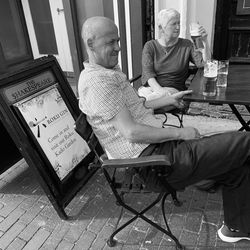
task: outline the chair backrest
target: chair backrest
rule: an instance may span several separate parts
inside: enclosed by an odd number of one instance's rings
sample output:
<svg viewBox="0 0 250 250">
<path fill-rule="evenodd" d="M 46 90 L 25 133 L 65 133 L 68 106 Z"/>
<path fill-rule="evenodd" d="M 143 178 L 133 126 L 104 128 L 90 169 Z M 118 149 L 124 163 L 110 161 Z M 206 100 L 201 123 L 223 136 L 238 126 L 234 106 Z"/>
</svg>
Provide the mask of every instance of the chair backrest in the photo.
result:
<svg viewBox="0 0 250 250">
<path fill-rule="evenodd" d="M 82 112 L 75 122 L 75 130 L 87 143 L 92 152 L 95 154 L 96 158 L 93 162 L 89 164 L 88 168 L 98 168 L 102 165 L 103 161 L 103 151 L 96 136 L 95 136 L 91 127 L 86 118 L 86 115 Z M 122 176 L 118 176 L 121 174 L 119 171 L 117 176 L 117 172 L 115 168 L 111 171 L 107 172 L 107 171 L 104 166 L 103 170 L 105 177 L 109 183 L 114 182 L 116 187 L 120 186 L 120 189 L 124 192 L 130 192 L 132 188 L 133 189 L 137 191 L 141 189 L 142 188 L 140 178 L 134 178 L 134 176 L 138 176 L 135 171 L 131 168 L 127 169 L 122 174 Z M 121 179 L 118 185 L 117 179 Z M 119 161 L 118 161 L 116 165 L 119 165 Z"/>
<path fill-rule="evenodd" d="M 93 152 L 96 156 L 99 161 L 101 161 L 100 157 L 102 156 L 104 152 L 97 138 L 93 132 L 92 128 L 88 122 L 85 114 L 81 112 L 81 113 L 75 122 L 75 130 L 87 143 L 89 147 Z"/>
<path fill-rule="evenodd" d="M 85 114 L 81 112 L 80 116 L 79 116 L 75 122 L 75 129 L 81 136 L 84 140 L 88 142 L 93 132 L 91 127 L 87 121 L 86 116 Z"/>
</svg>

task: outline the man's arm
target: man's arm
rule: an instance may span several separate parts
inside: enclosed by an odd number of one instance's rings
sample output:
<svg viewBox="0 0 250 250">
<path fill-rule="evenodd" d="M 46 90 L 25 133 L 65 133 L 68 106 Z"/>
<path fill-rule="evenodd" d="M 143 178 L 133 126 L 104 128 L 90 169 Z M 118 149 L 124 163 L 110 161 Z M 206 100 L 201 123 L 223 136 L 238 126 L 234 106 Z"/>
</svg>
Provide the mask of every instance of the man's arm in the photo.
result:
<svg viewBox="0 0 250 250">
<path fill-rule="evenodd" d="M 168 106 L 170 111 L 174 107 L 179 108 L 183 108 L 184 106 L 184 102 L 183 104 L 182 98 L 184 95 L 192 93 L 192 90 L 184 90 L 186 91 L 181 91 L 177 93 L 171 95 L 163 96 L 159 98 L 147 101 L 145 101 L 145 106 L 148 108 L 156 109 L 165 107 L 164 108 L 166 111 Z"/>
<path fill-rule="evenodd" d="M 200 135 L 197 129 L 191 127 L 179 128 L 167 127 L 169 128 L 158 128 L 142 124 L 135 122 L 129 111 L 125 105 L 121 110 L 111 121 L 115 127 L 125 138 L 131 142 L 138 143 L 158 143 L 170 140 L 183 139 L 185 140 L 199 138 Z"/>
</svg>

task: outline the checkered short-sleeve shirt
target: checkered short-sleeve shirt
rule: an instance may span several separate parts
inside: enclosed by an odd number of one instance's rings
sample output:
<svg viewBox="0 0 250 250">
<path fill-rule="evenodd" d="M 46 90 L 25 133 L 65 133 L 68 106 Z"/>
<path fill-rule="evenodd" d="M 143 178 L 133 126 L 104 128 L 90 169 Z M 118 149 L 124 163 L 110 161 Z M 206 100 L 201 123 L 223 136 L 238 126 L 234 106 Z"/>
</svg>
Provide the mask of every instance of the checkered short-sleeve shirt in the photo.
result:
<svg viewBox="0 0 250 250">
<path fill-rule="evenodd" d="M 135 89 L 131 85 L 127 79 L 125 74 L 121 72 L 118 66 L 113 69 L 107 69 L 99 65 L 94 64 L 84 63 L 85 68 L 81 73 L 78 84 L 79 98 L 79 106 L 82 112 L 86 114 L 88 120 L 100 142 L 108 154 L 110 158 L 131 158 L 136 157 L 149 145 L 142 143 L 131 143 L 113 126 L 110 120 L 117 115 L 122 108 L 126 105 L 136 123 L 137 122 L 155 127 L 162 127 L 162 120 L 156 118 L 153 114 L 152 110 L 144 107 L 144 99 L 139 97 Z"/>
</svg>

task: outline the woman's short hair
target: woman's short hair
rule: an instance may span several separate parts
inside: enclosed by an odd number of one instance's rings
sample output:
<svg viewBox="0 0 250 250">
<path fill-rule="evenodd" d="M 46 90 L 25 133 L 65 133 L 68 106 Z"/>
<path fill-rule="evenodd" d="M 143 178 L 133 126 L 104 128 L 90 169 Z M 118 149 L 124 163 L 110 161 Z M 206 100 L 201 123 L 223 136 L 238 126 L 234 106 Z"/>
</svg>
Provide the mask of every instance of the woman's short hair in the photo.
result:
<svg viewBox="0 0 250 250">
<path fill-rule="evenodd" d="M 180 18 L 180 14 L 177 10 L 170 8 L 172 9 L 164 9 L 159 12 L 157 17 L 157 21 L 158 27 L 161 26 L 163 28 L 167 25 L 170 20 L 177 17 L 178 18 Z"/>
</svg>

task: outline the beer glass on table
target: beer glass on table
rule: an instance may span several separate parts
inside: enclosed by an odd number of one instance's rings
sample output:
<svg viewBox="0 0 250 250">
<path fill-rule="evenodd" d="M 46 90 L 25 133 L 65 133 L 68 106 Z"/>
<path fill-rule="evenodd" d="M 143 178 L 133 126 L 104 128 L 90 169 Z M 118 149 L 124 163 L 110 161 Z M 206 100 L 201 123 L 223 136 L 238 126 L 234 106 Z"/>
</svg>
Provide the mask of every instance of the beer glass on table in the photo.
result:
<svg viewBox="0 0 250 250">
<path fill-rule="evenodd" d="M 203 95 L 206 96 L 214 96 L 216 95 L 217 85 L 218 64 L 218 61 L 213 59 L 209 59 L 211 60 L 207 60 L 204 66 L 204 72 L 203 91 Z"/>
<path fill-rule="evenodd" d="M 217 83 L 217 87 L 227 87 L 227 78 L 229 66 L 229 60 L 221 60 L 219 61 L 218 62 L 218 74 Z"/>
</svg>

